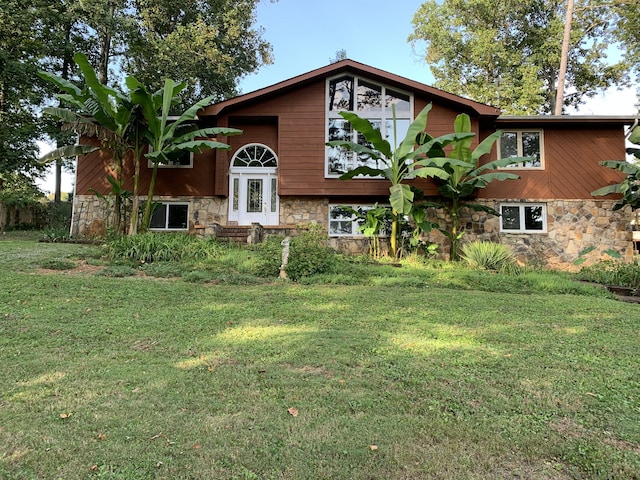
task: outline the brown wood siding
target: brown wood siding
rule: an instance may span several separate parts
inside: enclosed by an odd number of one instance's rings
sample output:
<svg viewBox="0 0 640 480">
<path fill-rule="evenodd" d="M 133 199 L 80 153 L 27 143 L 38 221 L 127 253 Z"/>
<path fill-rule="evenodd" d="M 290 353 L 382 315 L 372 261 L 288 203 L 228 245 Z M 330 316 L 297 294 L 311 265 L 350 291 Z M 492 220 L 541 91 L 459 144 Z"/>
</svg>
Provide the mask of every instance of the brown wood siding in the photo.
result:
<svg viewBox="0 0 640 480">
<path fill-rule="evenodd" d="M 159 168 L 156 181 L 155 195 L 180 196 L 209 196 L 213 195 L 214 170 L 212 166 L 215 160 L 215 151 L 208 150 L 194 155 L 193 168 Z M 107 180 L 107 175 L 115 175 L 109 155 L 102 151 L 97 151 L 79 158 L 76 179 L 76 193 L 82 195 L 92 194 L 89 190 L 93 189 L 102 194 L 110 194 L 111 186 Z M 146 195 L 152 172 L 145 157 L 141 159 L 139 191 L 140 195 Z M 128 154 L 125 159 L 123 169 L 123 176 L 126 180 L 124 188 L 133 191 L 133 175 L 134 171 L 132 155 Z M 97 144 L 97 140 L 82 137 L 81 144 Z"/>
<path fill-rule="evenodd" d="M 388 196 L 389 183 L 383 180 L 369 179 L 360 179 L 345 181 L 334 178 L 325 178 L 325 137 L 326 131 L 325 108 L 326 83 L 323 79 L 275 98 L 268 99 L 257 105 L 239 108 L 219 119 L 219 125 L 243 128 L 242 117 L 256 121 L 262 116 L 277 116 L 278 122 L 276 151 L 279 163 L 279 195 L 284 196 L 329 196 L 342 197 L 355 195 L 372 197 Z M 429 115 L 427 131 L 434 136 L 452 133 L 455 118 L 459 112 L 435 104 Z M 249 129 L 245 127 L 243 136 L 229 138 L 233 151 L 245 144 L 256 142 L 270 144 L 271 139 L 264 137 L 265 133 L 257 127 Z M 432 180 L 416 180 L 414 185 L 425 190 L 426 195 L 434 195 L 437 191 Z M 227 180 L 221 181 L 218 174 L 215 179 L 221 182 L 216 188 L 216 194 L 227 194 L 228 189 Z M 415 98 L 414 111 L 418 112 L 432 99 L 422 98 Z M 218 173 L 227 177 L 228 165 L 224 171 L 220 160 L 217 164 Z M 478 129 L 477 122 L 473 122 L 473 129 Z"/>
<path fill-rule="evenodd" d="M 479 192 L 479 196 L 484 198 L 541 199 L 592 199 L 591 192 L 605 185 L 619 182 L 625 177 L 621 173 L 601 166 L 599 162 L 606 160 L 623 160 L 625 156 L 624 138 L 622 128 L 560 128 L 548 127 L 543 130 L 544 142 L 544 170 L 508 170 L 521 176 L 520 180 L 494 182 L 485 189 Z M 495 158 L 495 147 L 493 154 Z"/>
</svg>

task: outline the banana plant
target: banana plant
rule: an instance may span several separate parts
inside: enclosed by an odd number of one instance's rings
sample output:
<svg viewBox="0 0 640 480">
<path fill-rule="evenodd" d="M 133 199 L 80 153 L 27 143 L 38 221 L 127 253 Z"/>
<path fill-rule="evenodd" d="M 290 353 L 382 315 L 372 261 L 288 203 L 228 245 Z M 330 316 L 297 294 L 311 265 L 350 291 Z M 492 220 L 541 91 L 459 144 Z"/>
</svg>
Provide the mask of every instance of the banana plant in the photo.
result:
<svg viewBox="0 0 640 480">
<path fill-rule="evenodd" d="M 61 147 L 42 157 L 41 161 L 50 161 L 60 158 L 85 154 L 98 149 L 105 149 L 111 156 L 115 172 L 113 177 L 119 186 L 119 190 L 123 190 L 124 181 L 122 168 L 125 154 L 133 148 L 131 134 L 137 127 L 132 115 L 134 106 L 129 97 L 117 90 L 101 84 L 85 54 L 77 53 L 73 57 L 82 74 L 85 85 L 82 89 L 65 79 L 49 72 L 37 72 L 40 77 L 54 84 L 63 92 L 56 96 L 70 108 L 50 107 L 44 109 L 44 113 L 62 121 L 66 127 L 75 130 L 79 135 L 97 136 L 101 143 L 100 147 L 84 145 L 72 145 Z M 115 212 L 116 231 L 120 232 L 124 230 L 123 198 L 116 194 L 114 205 Z"/>
<path fill-rule="evenodd" d="M 430 159 L 430 157 L 442 157 L 443 148 L 453 142 L 473 137 L 473 133 L 465 132 L 450 134 L 435 138 L 425 134 L 428 116 L 433 104 L 428 104 L 416 117 L 409 127 L 406 136 L 399 144 L 392 147 L 388 141 L 382 137 L 380 130 L 374 127 L 368 120 L 350 112 L 340 112 L 341 116 L 348 121 L 354 129 L 362 135 L 371 147 L 350 141 L 329 141 L 326 146 L 345 148 L 375 160 L 382 168 L 375 168 L 368 166 L 361 166 L 344 173 L 339 179 L 345 180 L 360 176 L 368 176 L 387 179 L 390 183 L 389 196 L 392 213 L 392 229 L 390 239 L 390 252 L 394 257 L 398 254 L 399 217 L 411 214 L 414 198 L 414 192 L 406 181 L 419 177 L 421 178 L 436 177 L 442 180 L 448 179 L 450 173 L 444 169 L 445 162 L 454 163 L 458 162 L 451 159 Z M 395 109 L 392 105 L 394 134 L 396 129 Z"/>
<path fill-rule="evenodd" d="M 448 212 L 450 220 L 449 228 L 440 228 L 440 231 L 450 240 L 450 260 L 459 260 L 459 243 L 465 231 L 460 227 L 460 212 L 464 207 L 476 211 L 483 211 L 493 215 L 501 215 L 496 210 L 488 206 L 467 201 L 467 199 L 473 196 L 477 189 L 484 188 L 494 181 L 515 180 L 521 178 L 517 175 L 509 172 L 496 170 L 513 164 L 533 160 L 529 157 L 511 157 L 480 164 L 481 157 L 490 153 L 495 142 L 500 139 L 502 132 L 496 131 L 484 139 L 475 149 L 471 149 L 472 137 L 461 137 L 453 141 L 451 152 L 442 156 L 429 159 L 426 164 L 442 169 L 448 173 L 447 177 L 437 176 L 440 184 L 438 191 L 445 201 L 439 202 L 439 207 L 444 209 Z M 454 121 L 454 131 L 459 135 L 471 132 L 471 120 L 467 114 L 459 114 Z"/>
<path fill-rule="evenodd" d="M 155 92 L 149 92 L 146 87 L 133 77 L 128 77 L 125 82 L 130 91 L 132 101 L 141 107 L 142 114 L 146 122 L 146 129 L 144 133 L 145 143 L 150 146 L 150 151 L 144 155 L 153 163 L 152 175 L 149 186 L 140 231 L 144 232 L 148 229 L 154 204 L 153 198 L 158 169 L 160 164 L 168 164 L 172 155 L 184 151 L 200 153 L 205 149 L 221 149 L 228 150 L 230 146 L 219 141 L 209 139 L 209 137 L 237 135 L 241 134 L 242 130 L 222 127 L 215 127 L 199 128 L 196 123 L 197 112 L 211 103 L 214 97 L 208 97 L 196 103 L 176 118 L 170 118 L 170 112 L 180 93 L 187 86 L 186 82 L 179 83 L 167 78 L 163 88 Z"/>
</svg>

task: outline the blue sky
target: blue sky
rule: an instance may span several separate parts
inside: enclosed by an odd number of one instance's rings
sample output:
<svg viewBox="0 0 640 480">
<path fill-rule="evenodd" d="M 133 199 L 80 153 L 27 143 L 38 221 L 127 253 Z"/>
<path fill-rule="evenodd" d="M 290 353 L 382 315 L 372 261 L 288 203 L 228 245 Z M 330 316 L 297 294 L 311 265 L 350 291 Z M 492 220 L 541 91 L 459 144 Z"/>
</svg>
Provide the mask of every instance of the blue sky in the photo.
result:
<svg viewBox="0 0 640 480">
<path fill-rule="evenodd" d="M 263 38 L 273 46 L 274 63 L 243 79 L 240 84 L 243 94 L 262 88 L 326 65 L 338 50 L 345 49 L 349 58 L 389 72 L 428 84 L 433 83 L 433 78 L 420 50 L 425 46 L 417 45 L 415 51 L 406 39 L 412 32 L 411 20 L 424 0 L 323 0 L 319 1 L 301 0 L 279 0 L 275 3 L 265 0 L 261 0 L 257 10 L 257 24 L 264 29 Z"/>
</svg>

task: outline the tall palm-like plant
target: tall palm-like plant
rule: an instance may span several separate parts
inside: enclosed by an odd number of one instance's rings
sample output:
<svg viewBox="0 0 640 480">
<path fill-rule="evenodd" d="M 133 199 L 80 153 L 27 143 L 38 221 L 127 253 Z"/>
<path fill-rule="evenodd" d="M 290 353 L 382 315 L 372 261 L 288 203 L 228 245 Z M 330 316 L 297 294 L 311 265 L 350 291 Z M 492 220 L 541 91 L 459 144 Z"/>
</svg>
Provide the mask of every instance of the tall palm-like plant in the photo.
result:
<svg viewBox="0 0 640 480">
<path fill-rule="evenodd" d="M 456 117 L 454 124 L 454 130 L 460 137 L 453 141 L 451 151 L 441 157 L 429 159 L 425 164 L 444 169 L 449 175 L 445 177 L 437 176 L 440 180 L 439 193 L 448 201 L 440 202 L 439 206 L 446 209 L 451 220 L 449 228 L 440 228 L 441 232 L 450 239 L 450 260 L 459 260 L 459 241 L 464 233 L 459 224 L 460 212 L 464 207 L 477 211 L 482 211 L 499 216 L 499 212 L 489 206 L 468 201 L 477 189 L 484 188 L 494 181 L 514 180 L 521 178 L 517 175 L 509 172 L 495 170 L 514 164 L 532 160 L 530 157 L 522 158 L 511 157 L 497 160 L 480 165 L 480 159 L 491 151 L 495 142 L 501 137 L 502 131 L 497 131 L 485 138 L 475 149 L 471 149 L 473 135 L 465 137 L 460 136 L 471 131 L 471 121 L 469 115 L 461 114 Z"/>
<path fill-rule="evenodd" d="M 71 108 L 51 107 L 43 109 L 45 113 L 58 119 L 81 135 L 97 136 L 101 143 L 101 147 L 78 145 L 63 146 L 44 156 L 40 161 L 51 161 L 60 158 L 85 154 L 100 148 L 105 149 L 111 155 L 115 173 L 110 183 L 116 187 L 115 215 L 117 232 L 124 230 L 122 197 L 123 185 L 122 170 L 124 158 L 127 152 L 133 149 L 135 134 L 141 126 L 133 116 L 134 106 L 130 98 L 119 91 L 100 83 L 95 71 L 84 54 L 78 52 L 73 58 L 83 75 L 85 86 L 81 89 L 68 80 L 48 72 L 38 72 L 40 77 L 56 85 L 63 93 L 58 95 L 59 99 Z"/>
<path fill-rule="evenodd" d="M 473 133 L 464 132 L 445 135 L 437 138 L 433 138 L 425 134 L 428 114 L 433 104 L 428 104 L 416 117 L 409 127 L 406 135 L 399 145 L 392 146 L 382 136 L 380 130 L 375 128 L 369 121 L 351 112 L 341 112 L 340 115 L 348 121 L 357 132 L 361 133 L 371 147 L 348 141 L 330 141 L 327 146 L 345 148 L 375 160 L 382 168 L 375 168 L 368 166 L 360 166 L 344 174 L 340 178 L 344 180 L 360 176 L 368 176 L 387 179 L 391 184 L 389 188 L 390 194 L 389 198 L 392 210 L 392 229 L 390 239 L 390 253 L 395 257 L 398 251 L 399 217 L 411 214 L 414 200 L 414 192 L 406 181 L 418 177 L 436 177 L 446 181 L 451 174 L 444 169 L 444 162 L 457 163 L 453 159 L 437 160 L 428 157 L 442 157 L 443 148 L 452 142 L 472 137 Z M 395 109 L 393 109 L 393 127 L 396 131 Z"/>
<path fill-rule="evenodd" d="M 206 138 L 213 136 L 226 136 L 242 134 L 242 130 L 222 127 L 216 127 L 198 128 L 196 121 L 198 111 L 209 104 L 214 98 L 208 97 L 198 102 L 174 119 L 170 117 L 171 108 L 181 91 L 186 88 L 186 82 L 178 83 L 170 79 L 165 80 L 164 88 L 152 93 L 135 78 L 130 77 L 126 79 L 133 103 L 140 106 L 146 122 L 146 129 L 144 133 L 145 141 L 151 148 L 145 155 L 154 165 L 146 199 L 140 231 L 144 232 L 148 229 L 153 209 L 153 198 L 158 168 L 162 164 L 168 164 L 173 154 L 184 151 L 199 153 L 206 149 L 230 149 L 229 145 L 216 140 Z"/>
</svg>

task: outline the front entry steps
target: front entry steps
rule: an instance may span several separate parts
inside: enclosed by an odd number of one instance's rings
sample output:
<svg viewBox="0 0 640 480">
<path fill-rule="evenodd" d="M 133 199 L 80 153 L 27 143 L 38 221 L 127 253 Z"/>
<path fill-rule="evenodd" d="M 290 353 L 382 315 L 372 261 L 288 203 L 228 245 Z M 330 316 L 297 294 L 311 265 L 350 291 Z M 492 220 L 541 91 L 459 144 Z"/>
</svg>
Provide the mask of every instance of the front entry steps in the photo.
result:
<svg viewBox="0 0 640 480">
<path fill-rule="evenodd" d="M 259 223 L 255 223 L 249 226 L 223 226 L 219 225 L 217 226 L 215 235 L 217 239 L 244 244 L 254 244 L 263 242 L 264 233 L 264 229 Z"/>
</svg>

